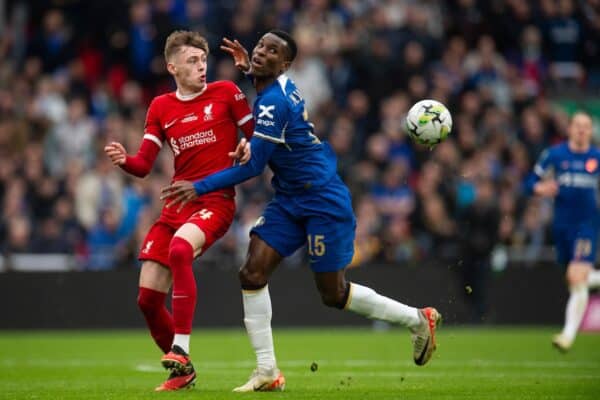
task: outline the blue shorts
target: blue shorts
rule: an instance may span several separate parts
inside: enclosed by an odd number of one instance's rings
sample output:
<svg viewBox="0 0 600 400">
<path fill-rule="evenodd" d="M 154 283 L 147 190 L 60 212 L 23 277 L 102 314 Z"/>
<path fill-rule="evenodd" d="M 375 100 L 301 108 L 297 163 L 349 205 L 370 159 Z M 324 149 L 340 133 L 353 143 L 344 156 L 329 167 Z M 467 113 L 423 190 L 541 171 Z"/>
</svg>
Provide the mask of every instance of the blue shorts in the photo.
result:
<svg viewBox="0 0 600 400">
<path fill-rule="evenodd" d="M 256 234 L 283 257 L 287 257 L 306 244 L 308 248 L 309 263 L 311 268 L 314 272 L 331 272 L 343 269 L 351 262 L 354 252 L 354 243 L 356 222 L 352 208 L 350 192 L 337 175 L 326 187 L 304 191 L 298 194 L 291 195 L 278 193 L 267 206 L 251 232 Z"/>
<path fill-rule="evenodd" d="M 583 261 L 595 264 L 598 230 L 594 223 L 585 223 L 580 224 L 559 226 L 553 226 L 553 235 L 557 257 L 557 262 L 566 267 L 570 261 Z"/>
</svg>

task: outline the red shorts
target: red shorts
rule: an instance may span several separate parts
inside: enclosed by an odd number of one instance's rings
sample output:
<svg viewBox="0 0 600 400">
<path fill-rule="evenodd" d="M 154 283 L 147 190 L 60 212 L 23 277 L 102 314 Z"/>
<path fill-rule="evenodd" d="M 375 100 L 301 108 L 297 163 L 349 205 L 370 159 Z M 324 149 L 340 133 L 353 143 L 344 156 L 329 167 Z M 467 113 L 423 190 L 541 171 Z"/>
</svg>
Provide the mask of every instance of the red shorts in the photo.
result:
<svg viewBox="0 0 600 400">
<path fill-rule="evenodd" d="M 195 201 L 185 205 L 181 212 L 177 213 L 177 206 L 171 208 L 163 208 L 161 215 L 157 221 L 151 227 L 144 240 L 138 259 L 155 261 L 165 266 L 169 265 L 168 261 L 169 247 L 172 238 L 177 230 L 185 223 L 192 223 L 199 227 L 205 235 L 205 243 L 200 252 L 206 251 L 212 244 L 226 233 L 232 223 L 235 213 L 235 199 L 216 193 L 201 197 Z"/>
</svg>

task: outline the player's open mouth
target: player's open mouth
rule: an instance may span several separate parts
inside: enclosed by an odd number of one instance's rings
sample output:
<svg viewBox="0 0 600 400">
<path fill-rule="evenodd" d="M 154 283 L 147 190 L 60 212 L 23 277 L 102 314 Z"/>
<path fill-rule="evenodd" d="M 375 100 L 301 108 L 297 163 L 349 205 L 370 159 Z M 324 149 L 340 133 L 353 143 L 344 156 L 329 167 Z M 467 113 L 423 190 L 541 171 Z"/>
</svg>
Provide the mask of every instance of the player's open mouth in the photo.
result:
<svg viewBox="0 0 600 400">
<path fill-rule="evenodd" d="M 253 67 L 262 67 L 263 65 L 263 64 L 257 57 L 253 57 L 251 61 Z"/>
</svg>

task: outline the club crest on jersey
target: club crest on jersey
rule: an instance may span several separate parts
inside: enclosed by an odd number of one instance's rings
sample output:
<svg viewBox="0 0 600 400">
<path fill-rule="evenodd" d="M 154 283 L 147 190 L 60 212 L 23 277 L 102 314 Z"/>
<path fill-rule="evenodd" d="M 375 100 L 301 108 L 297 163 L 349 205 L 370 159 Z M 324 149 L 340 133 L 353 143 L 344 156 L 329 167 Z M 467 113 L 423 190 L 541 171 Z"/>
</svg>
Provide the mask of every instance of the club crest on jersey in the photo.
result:
<svg viewBox="0 0 600 400">
<path fill-rule="evenodd" d="M 212 109 L 213 105 L 213 103 L 210 104 L 204 107 L 204 121 L 208 121 L 213 119 Z"/>
<path fill-rule="evenodd" d="M 149 253 L 153 244 L 153 241 L 151 240 L 147 242 L 143 250 L 142 249 L 142 253 Z"/>
<path fill-rule="evenodd" d="M 588 159 L 585 163 L 585 169 L 588 173 L 592 173 L 596 171 L 598 167 L 598 163 L 597 159 L 591 158 L 593 159 Z"/>
<path fill-rule="evenodd" d="M 272 112 L 273 111 L 275 110 L 275 105 L 266 106 L 260 105 L 259 104 L 259 109 L 260 109 L 259 113 L 258 118 L 265 117 L 272 119 L 274 118 L 274 116 Z"/>
</svg>

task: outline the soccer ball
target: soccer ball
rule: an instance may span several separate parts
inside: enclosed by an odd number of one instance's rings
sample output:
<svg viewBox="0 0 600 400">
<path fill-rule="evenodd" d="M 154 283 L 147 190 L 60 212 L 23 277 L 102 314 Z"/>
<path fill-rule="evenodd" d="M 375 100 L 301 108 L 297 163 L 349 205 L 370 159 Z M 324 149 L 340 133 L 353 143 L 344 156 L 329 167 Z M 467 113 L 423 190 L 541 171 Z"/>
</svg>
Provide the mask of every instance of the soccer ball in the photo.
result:
<svg viewBox="0 0 600 400">
<path fill-rule="evenodd" d="M 452 118 L 448 109 L 441 103 L 435 100 L 427 99 L 418 102 L 411 107 L 406 118 L 406 129 L 410 137 L 418 143 L 426 145 L 431 147 L 446 139 L 452 128 Z"/>
</svg>

